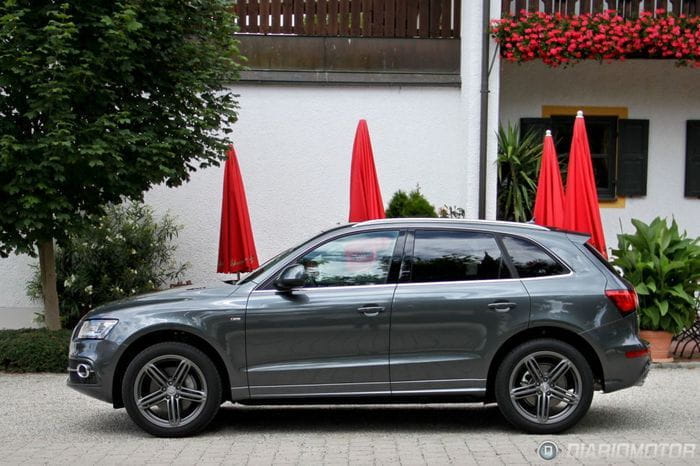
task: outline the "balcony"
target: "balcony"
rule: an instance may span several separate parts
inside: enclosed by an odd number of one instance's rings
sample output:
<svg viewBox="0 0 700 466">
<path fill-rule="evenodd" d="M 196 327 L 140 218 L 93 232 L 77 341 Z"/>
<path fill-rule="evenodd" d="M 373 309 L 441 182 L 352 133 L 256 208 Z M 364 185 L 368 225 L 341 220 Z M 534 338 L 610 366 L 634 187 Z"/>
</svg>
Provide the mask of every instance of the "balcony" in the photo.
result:
<svg viewBox="0 0 700 466">
<path fill-rule="evenodd" d="M 605 10 L 615 10 L 625 18 L 637 18 L 641 12 L 649 12 L 653 14 L 660 8 L 678 15 L 694 16 L 700 13 L 699 0 L 610 0 L 606 1 L 602 0 L 503 0 L 501 10 L 503 15 L 514 15 L 524 10 L 531 12 L 559 13 L 567 15 L 575 15 L 599 13 Z"/>
<path fill-rule="evenodd" d="M 699 0 L 502 0 L 502 19 L 492 22 L 491 33 L 499 46 L 502 58 L 509 62 L 522 62 L 539 60 L 552 67 L 573 65 L 584 60 L 592 59 L 602 62 L 630 59 L 673 59 L 680 66 L 700 67 L 700 21 Z"/>
<path fill-rule="evenodd" d="M 247 66 L 251 69 L 241 74 L 242 81 L 265 83 L 367 84 L 414 85 L 459 85 L 460 45 L 460 0 L 238 0 L 235 5 L 239 30 L 237 35 L 241 51 L 248 59 Z"/>
</svg>

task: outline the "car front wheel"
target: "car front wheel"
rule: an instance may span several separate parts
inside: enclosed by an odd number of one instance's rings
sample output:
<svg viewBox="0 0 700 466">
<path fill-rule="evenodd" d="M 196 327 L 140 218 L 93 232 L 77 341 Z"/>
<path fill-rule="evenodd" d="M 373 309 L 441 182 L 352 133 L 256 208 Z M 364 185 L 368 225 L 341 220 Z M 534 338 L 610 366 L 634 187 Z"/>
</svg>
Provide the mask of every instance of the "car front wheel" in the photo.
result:
<svg viewBox="0 0 700 466">
<path fill-rule="evenodd" d="M 541 434 L 557 433 L 565 430 L 577 423 L 589 409 L 593 395 L 593 375 L 590 367 L 584 356 L 574 347 L 559 340 L 551 339 L 537 339 L 525 343 L 512 350 L 504 359 L 498 369 L 495 381 L 495 393 L 499 408 L 506 419 L 515 426 L 530 433 Z"/>
<path fill-rule="evenodd" d="M 122 395 L 126 409 L 133 421 L 152 435 L 163 437 L 181 437 L 195 434 L 205 428 L 215 416 L 220 406 L 222 397 L 221 380 L 215 365 L 205 353 L 190 345 L 177 342 L 166 342 L 150 346 L 137 355 L 127 367 L 122 384 Z"/>
</svg>

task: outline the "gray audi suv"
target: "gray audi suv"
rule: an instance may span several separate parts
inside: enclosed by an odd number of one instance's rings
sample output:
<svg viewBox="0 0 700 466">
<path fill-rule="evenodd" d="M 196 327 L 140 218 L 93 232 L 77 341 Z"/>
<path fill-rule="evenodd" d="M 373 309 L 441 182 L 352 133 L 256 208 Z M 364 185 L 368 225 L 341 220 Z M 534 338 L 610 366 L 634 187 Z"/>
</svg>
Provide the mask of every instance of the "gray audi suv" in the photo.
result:
<svg viewBox="0 0 700 466">
<path fill-rule="evenodd" d="M 638 336 L 637 297 L 632 287 L 586 243 L 587 236 L 527 224 L 443 219 L 389 219 L 345 225 L 329 230 L 276 256 L 236 284 L 214 288 L 192 287 L 148 294 L 100 306 L 87 314 L 74 330 L 70 349 L 68 386 L 127 410 L 134 422 L 152 435 L 170 437 L 191 435 L 207 427 L 224 401 L 242 404 L 497 402 L 504 417 L 517 428 L 533 433 L 557 433 L 572 426 L 586 414 L 595 390 L 610 392 L 642 383 L 651 365 L 646 344 Z"/>
</svg>

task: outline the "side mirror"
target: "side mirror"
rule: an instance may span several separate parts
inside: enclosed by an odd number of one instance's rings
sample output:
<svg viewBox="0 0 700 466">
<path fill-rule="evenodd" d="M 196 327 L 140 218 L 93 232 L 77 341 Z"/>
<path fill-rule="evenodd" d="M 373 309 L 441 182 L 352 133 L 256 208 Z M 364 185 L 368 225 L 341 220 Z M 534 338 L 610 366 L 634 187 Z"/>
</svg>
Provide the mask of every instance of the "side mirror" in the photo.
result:
<svg viewBox="0 0 700 466">
<path fill-rule="evenodd" d="M 290 291 L 295 288 L 303 287 L 306 282 L 307 278 L 305 267 L 300 264 L 294 264 L 285 268 L 277 279 L 273 283 L 278 290 L 286 291 Z"/>
</svg>

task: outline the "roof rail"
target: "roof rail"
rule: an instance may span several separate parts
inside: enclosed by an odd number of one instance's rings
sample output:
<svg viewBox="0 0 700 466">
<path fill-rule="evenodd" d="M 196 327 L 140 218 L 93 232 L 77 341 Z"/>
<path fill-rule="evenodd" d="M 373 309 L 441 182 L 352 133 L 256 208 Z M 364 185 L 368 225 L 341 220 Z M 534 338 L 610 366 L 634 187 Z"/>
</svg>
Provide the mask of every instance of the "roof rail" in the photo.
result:
<svg viewBox="0 0 700 466">
<path fill-rule="evenodd" d="M 390 218 L 386 219 L 371 220 L 353 224 L 352 227 L 388 224 L 411 223 L 442 224 L 454 224 L 467 225 L 471 224 L 478 225 L 505 226 L 530 229 L 534 230 L 549 231 L 550 229 L 546 227 L 532 223 L 526 223 L 506 221 L 491 220 L 471 219 L 430 218 Z"/>
</svg>

